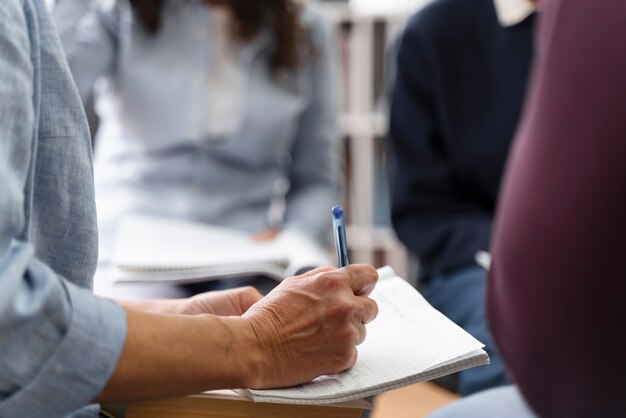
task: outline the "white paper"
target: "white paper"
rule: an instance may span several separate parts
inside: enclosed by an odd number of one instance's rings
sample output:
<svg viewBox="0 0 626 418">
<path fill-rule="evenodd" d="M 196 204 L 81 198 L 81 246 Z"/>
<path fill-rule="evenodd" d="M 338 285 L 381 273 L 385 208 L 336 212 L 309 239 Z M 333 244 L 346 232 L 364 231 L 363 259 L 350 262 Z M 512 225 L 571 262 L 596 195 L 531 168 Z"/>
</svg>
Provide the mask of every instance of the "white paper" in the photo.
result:
<svg viewBox="0 0 626 418">
<path fill-rule="evenodd" d="M 371 323 L 367 325 L 367 337 L 364 343 L 358 347 L 358 358 L 356 364 L 349 370 L 338 375 L 323 376 L 307 384 L 291 388 L 272 390 L 251 390 L 250 392 L 256 400 L 268 400 L 276 402 L 313 403 L 326 400 L 333 401 L 353 399 L 434 377 L 426 373 L 421 380 L 419 375 L 434 367 L 456 365 L 456 369 L 465 368 L 470 365 L 467 359 L 474 359 L 474 364 L 487 362 L 486 354 L 480 349 L 485 346 L 432 307 L 409 283 L 393 274 L 393 277 L 380 280 L 371 297 L 377 302 L 379 311 L 378 317 Z M 388 267 L 379 274 L 383 277 L 393 273 Z"/>
<path fill-rule="evenodd" d="M 121 221 L 117 230 L 112 259 L 112 263 L 118 270 L 114 277 L 119 281 L 185 281 L 208 277 L 263 273 L 278 279 L 295 274 L 298 270 L 331 264 L 326 252 L 310 238 L 295 231 L 284 231 L 274 240 L 259 242 L 253 241 L 248 234 L 233 230 L 200 223 L 144 216 L 128 216 Z"/>
</svg>

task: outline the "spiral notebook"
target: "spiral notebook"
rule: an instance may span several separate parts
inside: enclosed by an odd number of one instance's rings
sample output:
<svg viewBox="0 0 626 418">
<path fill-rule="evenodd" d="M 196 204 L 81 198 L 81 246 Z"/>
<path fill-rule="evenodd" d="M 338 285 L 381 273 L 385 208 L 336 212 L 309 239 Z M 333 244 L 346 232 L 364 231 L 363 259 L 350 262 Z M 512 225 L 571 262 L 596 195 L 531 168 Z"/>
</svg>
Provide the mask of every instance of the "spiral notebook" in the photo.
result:
<svg viewBox="0 0 626 418">
<path fill-rule="evenodd" d="M 389 390 L 436 378 L 469 368 L 489 364 L 489 357 L 483 349 L 484 345 L 431 306 L 410 284 L 396 275 L 390 267 L 379 268 L 379 282 L 371 296 L 378 303 L 379 311 L 377 319 L 367 325 L 367 337 L 364 343 L 358 347 L 358 360 L 350 370 L 336 375 L 320 377 L 308 383 L 296 387 L 272 390 L 238 390 L 240 394 L 258 402 L 305 404 L 323 404 L 347 401 L 374 395 Z"/>
<path fill-rule="evenodd" d="M 111 261 L 113 268 L 111 274 L 114 281 L 121 282 L 192 282 L 250 275 L 263 275 L 279 281 L 285 278 L 322 265 L 331 265 L 332 261 L 325 250 L 308 237 L 295 231 L 283 231 L 276 239 L 265 242 L 255 242 L 249 235 L 239 231 L 200 223 L 146 216 L 127 216 L 118 225 Z"/>
</svg>

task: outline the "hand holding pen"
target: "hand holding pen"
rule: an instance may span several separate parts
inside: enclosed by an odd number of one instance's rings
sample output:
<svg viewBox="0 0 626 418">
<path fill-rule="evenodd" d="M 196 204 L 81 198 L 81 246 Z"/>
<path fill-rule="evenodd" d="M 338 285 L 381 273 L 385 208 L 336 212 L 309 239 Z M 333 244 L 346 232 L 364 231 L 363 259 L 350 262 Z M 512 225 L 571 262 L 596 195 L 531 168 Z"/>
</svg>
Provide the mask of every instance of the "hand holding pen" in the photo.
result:
<svg viewBox="0 0 626 418">
<path fill-rule="evenodd" d="M 368 297 L 376 284 L 378 273 L 373 267 L 361 264 L 349 265 L 343 210 L 338 206 L 332 209 L 332 216 L 339 269 L 328 267 L 321 267 L 299 276 L 287 278 L 268 295 L 249 309 L 241 318 L 251 326 L 264 355 L 269 357 L 263 362 L 269 367 L 260 373 L 255 381 L 249 382 L 247 387 L 261 388 L 291 385 L 312 379 L 321 374 L 333 374 L 351 367 L 357 359 L 357 346 L 363 342 L 366 336 L 366 324 L 376 317 L 378 310 L 376 302 Z"/>
</svg>

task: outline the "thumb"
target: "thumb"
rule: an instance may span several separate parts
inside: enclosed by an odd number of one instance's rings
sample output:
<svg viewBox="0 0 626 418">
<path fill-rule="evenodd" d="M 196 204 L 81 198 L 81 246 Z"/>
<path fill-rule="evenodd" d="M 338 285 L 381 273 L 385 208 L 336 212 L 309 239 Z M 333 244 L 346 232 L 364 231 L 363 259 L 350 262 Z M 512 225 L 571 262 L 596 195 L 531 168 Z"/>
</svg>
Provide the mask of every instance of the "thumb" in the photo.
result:
<svg viewBox="0 0 626 418">
<path fill-rule="evenodd" d="M 249 308 L 263 298 L 263 295 L 255 288 L 251 286 L 247 286 L 239 289 L 238 298 L 240 309 L 242 313 L 246 312 Z"/>
</svg>

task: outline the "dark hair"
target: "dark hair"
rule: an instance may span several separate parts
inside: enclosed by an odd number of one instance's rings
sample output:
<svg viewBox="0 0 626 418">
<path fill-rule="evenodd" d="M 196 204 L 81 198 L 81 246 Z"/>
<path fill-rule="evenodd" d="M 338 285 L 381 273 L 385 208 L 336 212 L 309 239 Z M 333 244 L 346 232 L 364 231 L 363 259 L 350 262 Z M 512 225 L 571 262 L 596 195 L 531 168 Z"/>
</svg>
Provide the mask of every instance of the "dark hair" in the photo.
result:
<svg viewBox="0 0 626 418">
<path fill-rule="evenodd" d="M 262 28 L 267 22 L 272 31 L 275 42 L 275 46 L 270 59 L 270 66 L 273 72 L 278 73 L 296 68 L 299 63 L 299 57 L 298 48 L 303 37 L 303 29 L 300 24 L 301 6 L 293 0 L 230 0 L 225 2 L 225 6 L 231 8 L 234 18 L 231 35 L 234 39 L 242 41 L 250 41 Z M 128 0 L 138 20 L 146 31 L 151 34 L 156 34 L 160 27 L 162 10 L 167 0 Z"/>
</svg>

